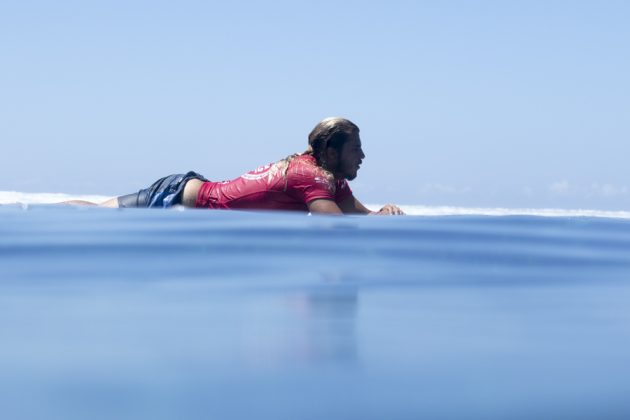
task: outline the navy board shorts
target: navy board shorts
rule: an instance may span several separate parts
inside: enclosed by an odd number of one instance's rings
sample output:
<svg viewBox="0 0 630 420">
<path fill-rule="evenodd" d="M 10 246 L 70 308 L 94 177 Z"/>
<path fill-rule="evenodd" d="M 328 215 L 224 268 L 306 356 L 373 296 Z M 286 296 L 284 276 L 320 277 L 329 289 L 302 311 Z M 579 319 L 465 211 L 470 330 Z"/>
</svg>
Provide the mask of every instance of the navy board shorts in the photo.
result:
<svg viewBox="0 0 630 420">
<path fill-rule="evenodd" d="M 155 182 L 150 186 L 135 193 L 117 197 L 119 208 L 133 208 L 137 207 L 144 208 L 168 208 L 181 203 L 183 193 L 186 182 L 192 179 L 198 179 L 204 182 L 208 180 L 198 173 L 191 171 L 185 174 L 176 174 L 167 176 L 160 179 Z"/>
</svg>

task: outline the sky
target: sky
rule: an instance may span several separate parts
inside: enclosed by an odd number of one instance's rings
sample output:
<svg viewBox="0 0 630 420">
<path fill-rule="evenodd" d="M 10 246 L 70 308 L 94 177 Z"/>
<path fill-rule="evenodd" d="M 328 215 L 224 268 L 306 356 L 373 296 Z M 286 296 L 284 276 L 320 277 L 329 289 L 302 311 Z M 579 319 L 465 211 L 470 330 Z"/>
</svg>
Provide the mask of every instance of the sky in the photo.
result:
<svg viewBox="0 0 630 420">
<path fill-rule="evenodd" d="M 630 185 L 626 161 L 630 153 L 630 1 L 253 1 L 229 2 L 197 1 L 0 1 L 0 191 L 117 195 L 138 191 L 162 176 L 194 170 L 213 180 L 232 179 L 249 170 L 305 149 L 308 134 L 318 121 L 329 116 L 345 116 L 359 125 L 366 158 L 352 189 L 361 202 L 433 205 L 630 210 Z"/>
</svg>

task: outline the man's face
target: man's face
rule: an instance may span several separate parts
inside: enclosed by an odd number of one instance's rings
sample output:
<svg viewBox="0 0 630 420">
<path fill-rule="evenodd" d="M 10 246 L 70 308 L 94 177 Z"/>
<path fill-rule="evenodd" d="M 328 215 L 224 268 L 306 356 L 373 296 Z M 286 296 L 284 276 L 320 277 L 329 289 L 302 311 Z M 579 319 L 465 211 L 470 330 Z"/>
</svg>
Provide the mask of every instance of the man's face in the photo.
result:
<svg viewBox="0 0 630 420">
<path fill-rule="evenodd" d="M 343 179 L 352 180 L 356 178 L 358 170 L 362 161 L 365 157 L 361 145 L 361 141 L 359 135 L 357 133 L 344 143 L 339 154 L 337 167 L 335 173 L 335 177 L 338 179 Z"/>
</svg>

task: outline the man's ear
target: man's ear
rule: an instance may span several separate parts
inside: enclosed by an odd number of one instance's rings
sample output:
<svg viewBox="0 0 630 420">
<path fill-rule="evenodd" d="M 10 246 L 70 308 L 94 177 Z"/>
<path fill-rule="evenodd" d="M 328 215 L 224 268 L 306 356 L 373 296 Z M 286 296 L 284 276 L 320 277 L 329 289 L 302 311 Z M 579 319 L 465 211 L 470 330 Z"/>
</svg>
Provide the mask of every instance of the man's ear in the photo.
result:
<svg viewBox="0 0 630 420">
<path fill-rule="evenodd" d="M 328 167 L 333 168 L 337 166 L 338 160 L 338 154 L 337 150 L 331 147 L 327 147 L 329 148 L 326 148 L 326 161 L 328 165 Z"/>
</svg>

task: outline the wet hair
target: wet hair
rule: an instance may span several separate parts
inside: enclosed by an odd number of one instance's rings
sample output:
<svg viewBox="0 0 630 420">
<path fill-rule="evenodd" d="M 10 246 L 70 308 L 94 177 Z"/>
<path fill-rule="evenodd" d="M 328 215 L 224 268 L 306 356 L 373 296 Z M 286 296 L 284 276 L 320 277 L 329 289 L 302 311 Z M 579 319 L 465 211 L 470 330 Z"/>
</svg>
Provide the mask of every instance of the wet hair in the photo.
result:
<svg viewBox="0 0 630 420">
<path fill-rule="evenodd" d="M 327 165 L 325 157 L 326 148 L 333 147 L 339 154 L 346 141 L 359 132 L 359 127 L 347 119 L 340 117 L 329 117 L 319 122 L 311 132 L 308 137 L 308 148 L 302 155 L 307 154 L 313 156 L 323 171 L 326 178 L 332 182 L 334 177 Z M 293 154 L 275 163 L 272 172 L 279 171 L 286 177 L 289 164 L 295 157 L 300 156 L 300 154 Z"/>
<path fill-rule="evenodd" d="M 359 133 L 359 127 L 345 118 L 337 117 L 330 117 L 319 122 L 311 132 L 308 137 L 308 148 L 305 153 L 314 156 L 317 161 L 318 165 L 326 169 L 330 169 L 326 167 L 325 153 L 327 148 L 331 147 L 340 153 L 345 142 L 353 136 Z"/>
</svg>

